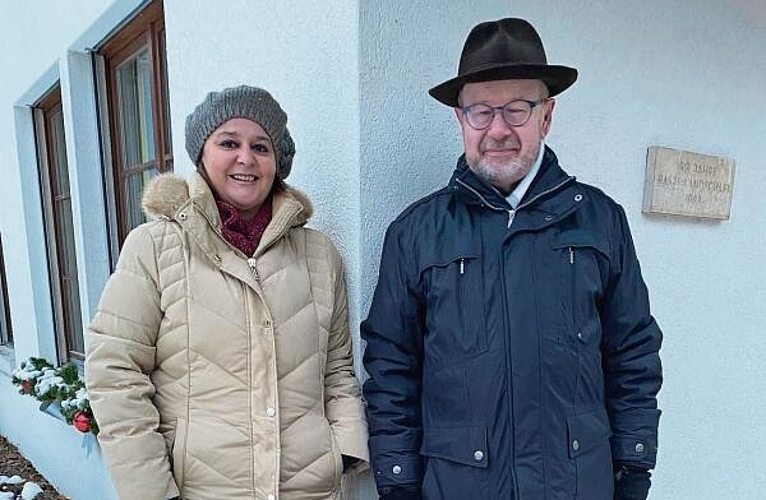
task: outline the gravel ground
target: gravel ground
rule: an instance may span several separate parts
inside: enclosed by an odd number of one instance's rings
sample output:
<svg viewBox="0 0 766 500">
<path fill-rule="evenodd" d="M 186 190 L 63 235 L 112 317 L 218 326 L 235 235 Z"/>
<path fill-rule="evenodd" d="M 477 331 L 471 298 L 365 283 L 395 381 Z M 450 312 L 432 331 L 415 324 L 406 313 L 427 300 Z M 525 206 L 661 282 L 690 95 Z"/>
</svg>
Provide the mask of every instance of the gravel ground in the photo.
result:
<svg viewBox="0 0 766 500">
<path fill-rule="evenodd" d="M 68 498 L 58 493 L 55 489 L 34 467 L 29 461 L 20 454 L 16 447 L 12 444 L 4 437 L 0 435 L 0 476 L 12 477 L 16 475 L 20 476 L 24 481 L 37 483 L 44 492 L 35 496 L 35 500 L 69 500 Z M 24 483 L 17 485 L 7 485 L 0 486 L 0 492 L 5 491 L 10 491 L 20 495 Z"/>
</svg>

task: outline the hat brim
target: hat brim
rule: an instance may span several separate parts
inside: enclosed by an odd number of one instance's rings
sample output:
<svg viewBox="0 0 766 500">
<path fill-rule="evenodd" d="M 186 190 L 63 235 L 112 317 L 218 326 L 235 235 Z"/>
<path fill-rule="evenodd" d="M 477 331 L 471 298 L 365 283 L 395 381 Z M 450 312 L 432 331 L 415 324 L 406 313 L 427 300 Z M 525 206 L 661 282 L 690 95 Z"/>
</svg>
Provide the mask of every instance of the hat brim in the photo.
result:
<svg viewBox="0 0 766 500">
<path fill-rule="evenodd" d="M 470 83 L 511 79 L 540 79 L 549 87 L 549 97 L 552 97 L 564 91 L 576 81 L 578 74 L 577 70 L 570 67 L 554 65 L 526 64 L 513 64 L 511 65 L 497 65 L 482 69 L 463 75 L 458 76 L 430 89 L 429 94 L 438 101 L 451 107 L 459 107 L 458 98 L 460 91 L 465 84 Z"/>
</svg>

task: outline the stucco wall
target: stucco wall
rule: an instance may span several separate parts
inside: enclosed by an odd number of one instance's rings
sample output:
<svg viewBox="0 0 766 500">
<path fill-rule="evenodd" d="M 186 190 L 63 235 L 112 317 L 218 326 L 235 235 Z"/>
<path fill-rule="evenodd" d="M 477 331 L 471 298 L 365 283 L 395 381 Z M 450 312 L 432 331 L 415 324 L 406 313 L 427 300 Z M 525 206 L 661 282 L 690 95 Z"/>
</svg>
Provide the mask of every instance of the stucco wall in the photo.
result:
<svg viewBox="0 0 766 500">
<path fill-rule="evenodd" d="M 428 96 L 427 89 L 455 75 L 464 37 L 476 22 L 508 16 L 526 17 L 537 27 L 545 43 L 549 61 L 578 67 L 581 76 L 575 86 L 559 97 L 548 142 L 569 172 L 604 189 L 626 208 L 656 316 L 666 335 L 662 352 L 666 380 L 661 395 L 660 453 L 651 499 L 761 498 L 766 490 L 766 476 L 758 472 L 766 466 L 766 411 L 763 404 L 766 315 L 762 310 L 766 295 L 766 267 L 760 264 L 766 237 L 763 192 L 766 182 L 761 141 L 766 137 L 766 53 L 766 4 L 758 0 L 730 2 L 710 0 L 623 2 L 560 0 L 537 2 L 465 0 L 461 2 L 403 1 L 361 2 L 361 159 L 362 195 L 360 264 L 363 316 L 369 306 L 383 234 L 387 223 L 413 199 L 446 183 L 462 146 L 452 112 Z M 731 221 L 715 223 L 683 218 L 645 216 L 641 213 L 646 147 L 658 145 L 735 158 L 737 165 Z"/>
</svg>

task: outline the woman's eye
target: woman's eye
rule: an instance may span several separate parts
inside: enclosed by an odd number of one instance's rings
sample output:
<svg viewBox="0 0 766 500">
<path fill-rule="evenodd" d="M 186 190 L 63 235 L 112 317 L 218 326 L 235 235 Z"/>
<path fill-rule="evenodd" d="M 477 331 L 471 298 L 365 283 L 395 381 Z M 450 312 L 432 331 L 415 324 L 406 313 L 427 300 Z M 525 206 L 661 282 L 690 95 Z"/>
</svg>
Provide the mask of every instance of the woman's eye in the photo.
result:
<svg viewBox="0 0 766 500">
<path fill-rule="evenodd" d="M 219 144 L 224 148 L 229 149 L 235 149 L 239 146 L 238 145 L 235 141 L 228 139 L 223 141 Z"/>
<path fill-rule="evenodd" d="M 252 147 L 254 151 L 261 153 L 268 153 L 269 151 L 269 147 L 264 144 L 256 144 Z"/>
</svg>

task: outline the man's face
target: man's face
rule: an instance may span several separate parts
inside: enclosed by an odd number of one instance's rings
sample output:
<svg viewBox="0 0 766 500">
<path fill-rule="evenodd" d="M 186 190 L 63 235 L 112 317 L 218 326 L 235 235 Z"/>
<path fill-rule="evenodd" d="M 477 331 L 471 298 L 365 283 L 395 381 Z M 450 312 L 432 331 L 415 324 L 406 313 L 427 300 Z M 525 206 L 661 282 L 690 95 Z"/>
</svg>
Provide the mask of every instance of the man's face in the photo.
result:
<svg viewBox="0 0 766 500">
<path fill-rule="evenodd" d="M 497 188 L 503 195 L 508 195 L 519 181 L 530 171 L 538 155 L 543 140 L 550 129 L 552 114 L 555 103 L 554 99 L 548 99 L 533 108 L 528 121 L 520 126 L 509 126 L 503 117 L 503 113 L 497 111 L 489 127 L 478 131 L 468 123 L 461 108 L 455 108 L 456 115 L 462 128 L 467 164 L 481 179 Z M 539 80 L 501 80 L 465 84 L 460 95 L 460 106 L 465 107 L 480 103 L 495 107 L 500 107 L 515 100 L 539 101 L 547 97 L 547 87 Z"/>
</svg>

